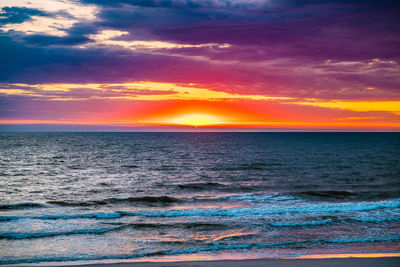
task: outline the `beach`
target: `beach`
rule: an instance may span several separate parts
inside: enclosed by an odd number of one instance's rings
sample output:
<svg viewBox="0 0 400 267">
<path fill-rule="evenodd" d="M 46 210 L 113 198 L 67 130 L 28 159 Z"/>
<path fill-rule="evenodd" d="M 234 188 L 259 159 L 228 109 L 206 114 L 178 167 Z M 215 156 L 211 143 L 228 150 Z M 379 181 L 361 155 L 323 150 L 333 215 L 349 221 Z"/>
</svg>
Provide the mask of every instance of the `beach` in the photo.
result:
<svg viewBox="0 0 400 267">
<path fill-rule="evenodd" d="M 99 264 L 76 265 L 82 267 L 128 267 L 132 266 L 143 267 L 221 267 L 225 266 L 240 267 L 260 267 L 264 266 L 271 267 L 316 267 L 320 266 L 329 267 L 339 266 L 344 267 L 391 267 L 400 266 L 400 257 L 381 257 L 377 258 L 341 258 L 319 259 L 268 259 L 246 260 L 232 260 L 210 261 L 191 261 L 169 262 L 145 262 L 125 263 Z M 67 266 L 71 267 L 71 265 L 64 265 Z"/>
</svg>

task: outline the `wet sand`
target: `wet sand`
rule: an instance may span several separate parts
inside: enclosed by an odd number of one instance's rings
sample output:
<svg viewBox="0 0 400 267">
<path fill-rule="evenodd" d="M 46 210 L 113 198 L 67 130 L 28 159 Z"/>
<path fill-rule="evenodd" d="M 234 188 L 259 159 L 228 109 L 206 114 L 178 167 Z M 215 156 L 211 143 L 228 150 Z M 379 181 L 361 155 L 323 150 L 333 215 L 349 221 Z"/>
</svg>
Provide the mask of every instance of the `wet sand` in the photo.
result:
<svg viewBox="0 0 400 267">
<path fill-rule="evenodd" d="M 242 267 L 260 267 L 264 266 L 277 267 L 315 267 L 319 266 L 328 267 L 338 266 L 343 267 L 396 267 L 400 266 L 400 257 L 381 257 L 379 258 L 340 258 L 318 259 L 270 259 L 248 260 L 230 260 L 208 261 L 191 261 L 169 262 L 137 262 L 123 263 L 101 264 L 73 265 L 67 265 L 65 266 L 96 267 L 128 267 L 132 266 L 145 267 L 221 267 L 225 266 Z"/>
</svg>

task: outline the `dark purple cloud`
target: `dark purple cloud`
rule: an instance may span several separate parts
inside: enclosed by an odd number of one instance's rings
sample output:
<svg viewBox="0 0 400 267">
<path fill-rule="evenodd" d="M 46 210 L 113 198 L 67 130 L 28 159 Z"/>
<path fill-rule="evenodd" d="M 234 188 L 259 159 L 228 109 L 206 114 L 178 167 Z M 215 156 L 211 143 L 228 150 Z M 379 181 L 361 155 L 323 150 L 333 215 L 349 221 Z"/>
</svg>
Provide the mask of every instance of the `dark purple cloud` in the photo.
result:
<svg viewBox="0 0 400 267">
<path fill-rule="evenodd" d="M 81 0 L 82 4 L 96 4 L 100 10 L 95 21 L 79 22 L 67 30 L 63 37 L 43 34 L 25 35 L 19 32 L 0 32 L 0 81 L 32 83 L 63 82 L 82 83 L 121 82 L 145 80 L 180 83 L 197 83 L 202 86 L 233 92 L 298 97 L 316 97 L 326 99 L 391 99 L 400 97 L 399 65 L 400 61 L 400 21 L 398 17 L 400 6 L 398 1 L 314 1 L 286 0 L 282 1 L 182 0 L 114 0 Z M 230 44 L 229 48 L 199 47 L 135 51 L 116 47 L 89 46 L 83 49 L 77 46 L 95 42 L 89 36 L 103 30 L 117 30 L 129 32 L 116 39 L 128 41 L 136 40 L 161 41 L 182 44 L 205 44 L 209 43 Z M 34 10 L 10 8 L 19 16 L 6 15 L 17 24 L 36 14 Z"/>
<path fill-rule="evenodd" d="M 186 58 L 164 55 L 155 55 L 143 53 L 133 53 L 128 50 L 113 50 L 100 48 L 94 49 L 78 49 L 66 47 L 33 47 L 24 45 L 7 36 L 0 36 L 0 56 L 3 62 L 0 69 L 0 81 L 15 83 L 90 83 L 123 82 L 147 80 L 156 81 L 183 82 L 187 83 L 192 82 L 228 82 L 237 80 L 231 78 L 232 73 L 241 72 L 241 68 L 233 68 L 214 65 L 206 61 L 198 61 Z"/>
</svg>

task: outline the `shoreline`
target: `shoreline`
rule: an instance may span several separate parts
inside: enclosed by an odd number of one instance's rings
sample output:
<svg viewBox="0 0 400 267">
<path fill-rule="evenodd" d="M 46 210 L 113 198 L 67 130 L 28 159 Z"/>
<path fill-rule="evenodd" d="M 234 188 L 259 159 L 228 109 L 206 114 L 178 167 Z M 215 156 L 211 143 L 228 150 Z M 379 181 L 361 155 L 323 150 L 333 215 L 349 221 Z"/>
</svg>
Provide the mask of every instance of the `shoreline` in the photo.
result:
<svg viewBox="0 0 400 267">
<path fill-rule="evenodd" d="M 255 259 L 233 260 L 223 260 L 201 261 L 189 261 L 153 262 L 130 262 L 108 263 L 79 264 L 63 265 L 58 265 L 68 267 L 74 266 L 85 267 L 128 267 L 132 266 L 147 267 L 217 267 L 229 266 L 238 267 L 260 267 L 264 266 L 279 267 L 316 267 L 320 266 L 329 267 L 337 266 L 344 267 L 394 267 L 400 266 L 400 256 L 386 256 L 382 257 L 358 257 L 334 258 L 336 257 L 328 258 L 296 258 L 274 259 Z M 44 266 L 53 266 L 51 265 L 41 265 Z"/>
<path fill-rule="evenodd" d="M 135 260 L 103 261 L 50 262 L 25 263 L 0 265 L 1 266 L 22 266 L 75 267 L 128 267 L 132 266 L 149 267 L 185 267 L 189 266 L 208 267 L 230 266 L 241 267 L 276 266 L 280 267 L 333 266 L 341 265 L 341 267 L 361 267 L 400 266 L 400 252 L 394 252 L 392 253 L 365 253 L 331 254 L 312 254 L 295 257 L 281 258 L 258 258 L 236 259 L 220 259 L 194 258 L 190 259 L 164 258 L 160 258 L 144 259 L 140 261 Z"/>
</svg>

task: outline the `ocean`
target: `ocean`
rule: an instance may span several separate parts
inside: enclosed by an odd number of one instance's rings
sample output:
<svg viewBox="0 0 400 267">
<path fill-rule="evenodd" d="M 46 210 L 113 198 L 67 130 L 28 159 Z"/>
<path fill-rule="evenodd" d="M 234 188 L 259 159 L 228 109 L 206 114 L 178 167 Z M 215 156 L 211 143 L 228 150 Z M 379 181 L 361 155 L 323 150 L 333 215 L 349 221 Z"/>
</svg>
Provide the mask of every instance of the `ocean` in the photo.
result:
<svg viewBox="0 0 400 267">
<path fill-rule="evenodd" d="M 0 264 L 103 262 L 264 258 L 283 258 L 314 254 L 400 252 L 400 133 L 0 133 Z"/>
</svg>

